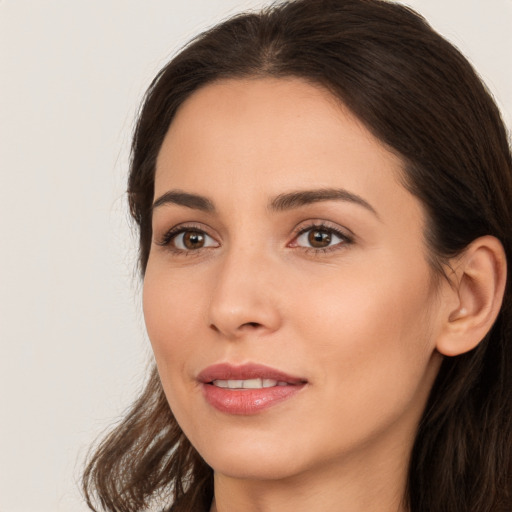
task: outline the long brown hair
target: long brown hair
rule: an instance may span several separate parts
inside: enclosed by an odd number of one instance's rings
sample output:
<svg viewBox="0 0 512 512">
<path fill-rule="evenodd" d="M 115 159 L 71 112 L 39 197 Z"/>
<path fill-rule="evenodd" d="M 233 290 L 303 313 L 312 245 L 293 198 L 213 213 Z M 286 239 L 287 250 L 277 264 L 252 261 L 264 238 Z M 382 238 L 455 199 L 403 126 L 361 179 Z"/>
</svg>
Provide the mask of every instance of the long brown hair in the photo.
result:
<svg viewBox="0 0 512 512">
<path fill-rule="evenodd" d="M 383 0 L 297 0 L 277 4 L 259 13 L 238 15 L 196 38 L 161 70 L 148 89 L 134 134 L 128 190 L 129 204 L 140 233 L 140 269 L 143 277 L 151 243 L 151 205 L 153 200 L 155 161 L 164 137 L 179 106 L 197 89 L 219 79 L 260 76 L 300 77 L 325 87 L 359 118 L 373 134 L 400 155 L 406 167 L 405 186 L 423 203 L 428 219 L 425 240 L 435 272 L 449 258 L 460 253 L 476 238 L 490 233 L 503 243 L 508 261 L 512 261 L 512 163 L 507 134 L 494 101 L 466 59 L 428 25 L 422 17 L 406 7 Z M 512 300 L 509 277 L 502 309 L 492 330 L 474 351 L 444 360 L 419 427 L 410 462 L 408 486 L 404 501 L 411 512 L 504 512 L 512 509 Z M 119 425 L 104 440 L 90 460 L 84 475 L 85 496 L 91 509 L 95 498 L 101 509 L 112 512 L 137 512 L 156 502 L 175 511 L 207 511 L 213 496 L 213 473 L 185 437 L 168 407 L 156 370 L 152 371 L 145 390 Z"/>
</svg>

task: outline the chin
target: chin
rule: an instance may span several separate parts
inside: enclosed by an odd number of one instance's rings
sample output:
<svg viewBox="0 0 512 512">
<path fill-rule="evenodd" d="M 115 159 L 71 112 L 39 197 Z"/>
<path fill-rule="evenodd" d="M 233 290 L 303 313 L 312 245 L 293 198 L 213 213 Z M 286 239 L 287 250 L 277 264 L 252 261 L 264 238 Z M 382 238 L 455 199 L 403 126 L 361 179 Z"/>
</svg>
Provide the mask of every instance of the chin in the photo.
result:
<svg viewBox="0 0 512 512">
<path fill-rule="evenodd" d="M 205 450 L 198 450 L 207 463 L 215 472 L 232 478 L 256 480 L 279 480 L 288 478 L 303 471 L 302 462 L 297 456 L 298 449 L 290 450 L 281 445 L 256 443 L 239 443 L 235 442 L 228 446 L 221 444 L 211 445 Z"/>
<path fill-rule="evenodd" d="M 216 461 L 211 466 L 216 474 L 221 474 L 230 478 L 246 480 L 267 481 L 271 481 L 284 480 L 294 476 L 301 472 L 299 468 L 294 466 L 290 466 L 290 463 L 270 458 L 253 460 L 243 457 L 223 457 L 222 460 Z"/>
</svg>

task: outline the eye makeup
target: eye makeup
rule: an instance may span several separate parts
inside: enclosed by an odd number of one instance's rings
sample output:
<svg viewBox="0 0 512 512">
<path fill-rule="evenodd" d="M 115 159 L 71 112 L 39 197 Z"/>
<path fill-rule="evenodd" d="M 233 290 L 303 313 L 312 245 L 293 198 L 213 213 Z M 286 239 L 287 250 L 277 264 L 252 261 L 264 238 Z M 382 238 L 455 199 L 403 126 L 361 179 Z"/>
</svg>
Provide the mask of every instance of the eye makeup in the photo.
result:
<svg viewBox="0 0 512 512">
<path fill-rule="evenodd" d="M 312 220 L 305 225 L 303 224 L 294 230 L 291 242 L 287 243 L 286 247 L 305 251 L 309 253 L 323 254 L 339 250 L 354 243 L 354 236 L 350 233 L 323 220 Z M 185 255 L 193 253 L 199 254 L 202 250 L 220 248 L 220 242 L 210 235 L 203 225 L 195 223 L 177 225 L 168 230 L 154 243 L 165 248 L 178 255 Z"/>
</svg>

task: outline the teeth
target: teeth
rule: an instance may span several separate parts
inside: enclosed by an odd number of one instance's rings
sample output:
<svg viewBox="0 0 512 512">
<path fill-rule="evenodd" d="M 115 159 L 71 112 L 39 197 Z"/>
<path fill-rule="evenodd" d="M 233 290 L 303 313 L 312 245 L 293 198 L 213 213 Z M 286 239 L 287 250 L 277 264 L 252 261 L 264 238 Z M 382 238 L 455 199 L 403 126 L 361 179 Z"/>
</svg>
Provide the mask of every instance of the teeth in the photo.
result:
<svg viewBox="0 0 512 512">
<path fill-rule="evenodd" d="M 262 379 L 255 378 L 257 379 L 250 379 L 242 381 L 243 386 L 241 386 L 245 389 L 259 389 L 264 387 L 264 385 Z"/>
<path fill-rule="evenodd" d="M 238 380 L 216 380 L 211 383 L 218 387 L 230 389 L 259 389 L 272 387 L 277 386 L 284 386 L 289 385 L 285 382 L 279 382 L 275 380 L 271 379 L 266 379 L 254 378 L 256 379 Z"/>
</svg>

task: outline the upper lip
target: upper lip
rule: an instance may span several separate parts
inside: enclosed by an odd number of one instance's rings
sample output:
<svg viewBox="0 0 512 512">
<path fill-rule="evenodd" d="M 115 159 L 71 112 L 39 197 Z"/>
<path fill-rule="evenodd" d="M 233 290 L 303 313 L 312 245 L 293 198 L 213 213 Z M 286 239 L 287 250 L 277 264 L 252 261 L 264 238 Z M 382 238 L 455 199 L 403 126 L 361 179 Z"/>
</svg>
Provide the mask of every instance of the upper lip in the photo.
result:
<svg viewBox="0 0 512 512">
<path fill-rule="evenodd" d="M 258 378 L 275 380 L 279 382 L 285 382 L 289 384 L 303 384 L 308 381 L 306 379 L 290 375 L 280 370 L 259 364 L 251 363 L 240 365 L 235 365 L 228 363 L 221 363 L 209 366 L 204 369 L 198 374 L 197 378 L 200 382 L 209 383 L 218 380 L 245 380 Z"/>
</svg>

